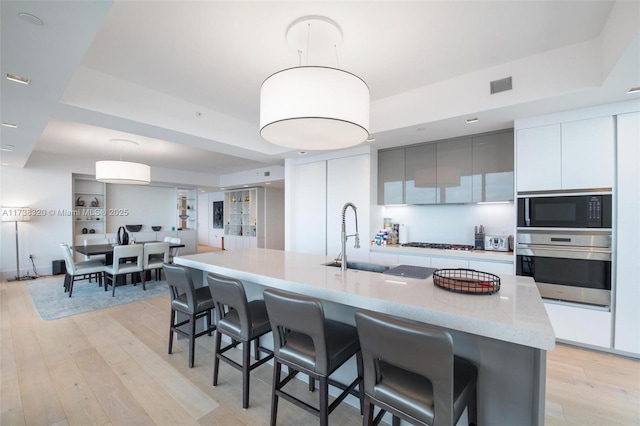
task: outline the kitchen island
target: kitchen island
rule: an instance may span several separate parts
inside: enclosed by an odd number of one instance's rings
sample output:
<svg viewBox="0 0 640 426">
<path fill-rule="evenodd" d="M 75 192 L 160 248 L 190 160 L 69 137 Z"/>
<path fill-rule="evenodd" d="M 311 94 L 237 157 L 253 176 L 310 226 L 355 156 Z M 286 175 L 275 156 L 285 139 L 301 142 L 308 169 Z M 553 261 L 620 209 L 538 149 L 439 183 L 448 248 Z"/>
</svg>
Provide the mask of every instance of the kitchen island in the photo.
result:
<svg viewBox="0 0 640 426">
<path fill-rule="evenodd" d="M 191 268 L 196 285 L 206 285 L 206 273 L 213 272 L 238 278 L 247 283 L 249 297 L 258 297 L 264 288 L 276 288 L 308 295 L 322 299 L 328 316 L 354 324 L 353 312 L 357 309 L 366 309 L 419 321 L 447 329 L 453 336 L 455 353 L 474 362 L 479 367 L 478 400 L 479 424 L 492 424 L 527 425 L 544 423 L 546 351 L 554 348 L 555 336 L 536 286 L 531 278 L 505 275 L 501 277 L 501 290 L 493 295 L 469 295 L 450 292 L 434 285 L 432 279 L 415 279 L 355 270 L 342 272 L 340 268 L 322 265 L 333 260 L 329 257 L 265 249 L 246 249 L 175 257 L 175 263 Z"/>
</svg>

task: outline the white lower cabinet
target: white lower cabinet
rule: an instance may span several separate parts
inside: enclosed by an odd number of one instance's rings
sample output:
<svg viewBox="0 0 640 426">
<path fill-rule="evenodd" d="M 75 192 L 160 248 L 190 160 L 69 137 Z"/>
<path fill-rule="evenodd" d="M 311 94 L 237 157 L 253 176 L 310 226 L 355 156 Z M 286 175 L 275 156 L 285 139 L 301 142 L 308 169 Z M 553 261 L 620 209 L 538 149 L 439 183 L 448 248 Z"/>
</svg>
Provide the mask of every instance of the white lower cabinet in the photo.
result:
<svg viewBox="0 0 640 426">
<path fill-rule="evenodd" d="M 431 267 L 431 257 L 427 256 L 420 256 L 402 255 L 398 255 L 398 263 L 401 264 L 414 266 Z"/>
<path fill-rule="evenodd" d="M 499 262 L 487 261 L 469 260 L 469 268 L 479 271 L 499 275 L 514 275 L 514 266 L 512 262 Z"/>
<path fill-rule="evenodd" d="M 372 262 L 377 262 L 389 264 L 398 264 L 400 263 L 398 255 L 392 254 L 383 253 L 375 252 L 369 252 L 369 260 Z"/>
<path fill-rule="evenodd" d="M 435 256 L 431 258 L 431 267 L 440 269 L 463 268 L 469 268 L 469 260 L 465 259 L 451 258 L 444 258 Z"/>
<path fill-rule="evenodd" d="M 611 348 L 611 340 L 612 336 L 611 329 L 612 314 L 608 311 L 577 307 L 545 302 L 544 305 L 554 330 L 557 339 L 605 348 Z"/>
</svg>

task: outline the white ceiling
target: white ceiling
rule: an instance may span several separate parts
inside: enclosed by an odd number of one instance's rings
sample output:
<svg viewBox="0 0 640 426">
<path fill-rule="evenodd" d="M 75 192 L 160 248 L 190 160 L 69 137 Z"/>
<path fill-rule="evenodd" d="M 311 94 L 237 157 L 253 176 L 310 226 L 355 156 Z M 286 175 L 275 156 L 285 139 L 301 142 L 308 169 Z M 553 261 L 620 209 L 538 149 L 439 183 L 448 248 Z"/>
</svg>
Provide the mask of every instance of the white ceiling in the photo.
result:
<svg viewBox="0 0 640 426">
<path fill-rule="evenodd" d="M 63 154 L 90 160 L 111 159 L 120 151 L 109 139 L 122 138 L 138 141 L 138 148 L 123 151 L 123 159 L 146 162 L 152 166 L 221 175 L 283 163 L 284 159 L 298 154 L 263 141 L 258 134 L 260 84 L 274 71 L 299 65 L 298 54 L 286 44 L 285 31 L 294 20 L 307 15 L 323 15 L 339 23 L 344 38 L 333 63 L 323 63 L 356 73 L 369 85 L 371 93 L 371 131 L 378 149 L 512 127 L 514 119 L 572 108 L 631 99 L 625 90 L 640 85 L 640 6 L 638 1 L 316 1 L 97 1 L 1 1 L 2 72 L 31 77 L 28 87 L 2 79 L 2 121 L 19 124 L 17 129 L 2 127 L 2 147 L 13 144 L 13 152 L 1 151 L 3 167 L 24 167 L 33 151 Z M 513 91 L 489 95 L 489 81 L 513 76 Z M 22 11 L 39 17 L 45 24 L 35 25 L 18 16 Z M 469 126 L 463 119 L 477 116 L 480 122 Z"/>
</svg>

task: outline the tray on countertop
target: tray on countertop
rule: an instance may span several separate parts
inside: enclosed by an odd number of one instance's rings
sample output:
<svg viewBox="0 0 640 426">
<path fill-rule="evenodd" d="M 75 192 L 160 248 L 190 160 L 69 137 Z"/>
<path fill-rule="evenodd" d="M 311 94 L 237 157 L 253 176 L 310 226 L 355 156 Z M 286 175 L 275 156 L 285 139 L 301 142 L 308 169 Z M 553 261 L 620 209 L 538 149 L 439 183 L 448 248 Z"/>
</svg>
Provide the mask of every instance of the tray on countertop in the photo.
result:
<svg viewBox="0 0 640 426">
<path fill-rule="evenodd" d="M 400 265 L 389 269 L 383 272 L 383 274 L 406 277 L 410 278 L 423 279 L 429 278 L 437 268 L 424 267 L 409 265 Z"/>
</svg>

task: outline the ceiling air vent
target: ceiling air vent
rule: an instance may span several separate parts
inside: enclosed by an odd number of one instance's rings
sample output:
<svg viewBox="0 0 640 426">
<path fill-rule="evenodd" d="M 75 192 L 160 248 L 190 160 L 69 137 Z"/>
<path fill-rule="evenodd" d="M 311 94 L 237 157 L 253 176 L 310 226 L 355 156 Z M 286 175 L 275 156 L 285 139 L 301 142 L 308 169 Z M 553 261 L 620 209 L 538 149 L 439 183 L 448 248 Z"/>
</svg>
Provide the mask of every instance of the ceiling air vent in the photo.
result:
<svg viewBox="0 0 640 426">
<path fill-rule="evenodd" d="M 508 77 L 499 80 L 491 81 L 490 84 L 490 93 L 493 94 L 505 91 L 511 90 L 512 88 L 512 77 Z"/>
</svg>

